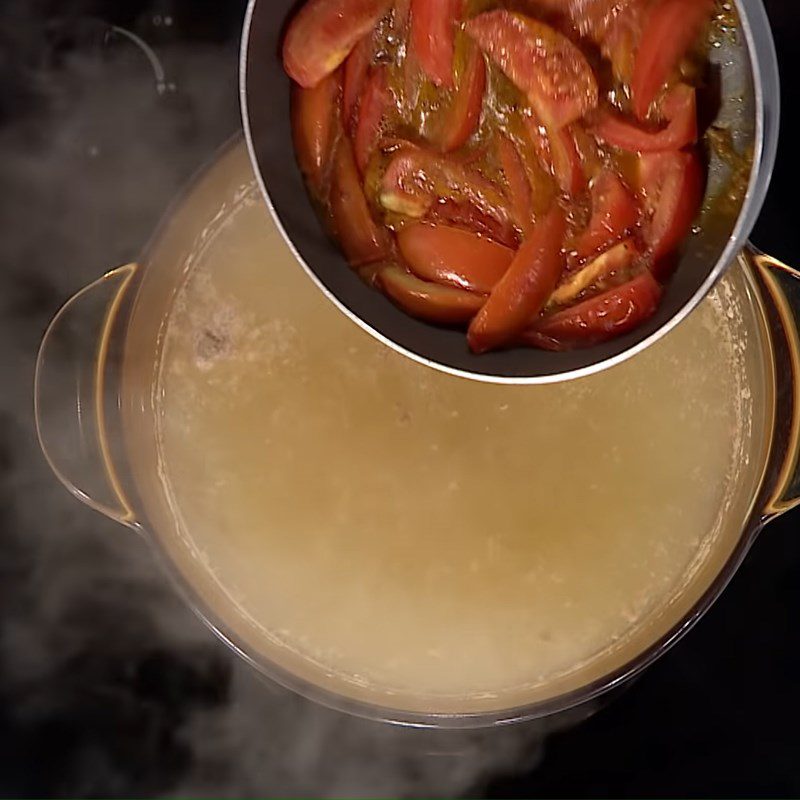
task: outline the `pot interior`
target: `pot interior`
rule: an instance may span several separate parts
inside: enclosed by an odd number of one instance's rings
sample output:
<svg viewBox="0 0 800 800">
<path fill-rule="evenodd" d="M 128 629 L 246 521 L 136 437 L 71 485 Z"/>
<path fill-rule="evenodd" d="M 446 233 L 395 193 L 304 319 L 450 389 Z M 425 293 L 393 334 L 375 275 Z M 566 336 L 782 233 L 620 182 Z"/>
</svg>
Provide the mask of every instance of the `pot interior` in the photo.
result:
<svg viewBox="0 0 800 800">
<path fill-rule="evenodd" d="M 597 688 L 660 645 L 696 607 L 737 557 L 763 476 L 772 430 L 772 375 L 762 320 L 745 267 L 735 267 L 697 312 L 655 347 L 607 373 L 564 384 L 538 387 L 486 385 L 425 368 L 377 342 L 328 303 L 297 265 L 263 205 L 242 144 L 225 152 L 172 214 L 151 248 L 128 326 L 121 391 L 127 451 L 145 526 L 199 612 L 257 666 L 284 683 L 335 706 L 397 720 L 453 723 L 514 718 L 520 709 L 551 710 Z"/>
</svg>

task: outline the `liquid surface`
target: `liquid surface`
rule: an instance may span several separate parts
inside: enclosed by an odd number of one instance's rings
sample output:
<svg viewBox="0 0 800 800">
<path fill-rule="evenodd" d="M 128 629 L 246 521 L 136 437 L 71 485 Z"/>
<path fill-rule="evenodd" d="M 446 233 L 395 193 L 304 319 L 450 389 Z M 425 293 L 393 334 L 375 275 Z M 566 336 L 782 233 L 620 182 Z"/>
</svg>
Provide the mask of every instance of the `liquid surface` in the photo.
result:
<svg viewBox="0 0 800 800">
<path fill-rule="evenodd" d="M 748 446 L 741 415 L 747 413 L 748 387 L 740 385 L 736 323 L 709 301 L 668 339 L 622 366 L 583 381 L 549 387 L 498 387 L 464 381 L 419 366 L 375 341 L 333 308 L 294 262 L 253 192 L 210 238 L 194 265 L 168 320 L 160 377 L 160 450 L 162 478 L 187 546 L 226 589 L 263 638 L 300 654 L 346 682 L 434 696 L 487 696 L 541 684 L 598 656 L 673 597 L 709 551 L 732 483 L 733 470 Z"/>
</svg>

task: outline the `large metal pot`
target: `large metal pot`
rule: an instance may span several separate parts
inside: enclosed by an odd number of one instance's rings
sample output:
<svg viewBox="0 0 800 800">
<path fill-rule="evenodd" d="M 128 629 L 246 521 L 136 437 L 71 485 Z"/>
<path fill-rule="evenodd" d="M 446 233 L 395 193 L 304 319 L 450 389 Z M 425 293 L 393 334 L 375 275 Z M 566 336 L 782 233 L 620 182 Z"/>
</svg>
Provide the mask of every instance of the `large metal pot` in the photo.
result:
<svg viewBox="0 0 800 800">
<path fill-rule="evenodd" d="M 751 445 L 742 460 L 747 476 L 738 486 L 730 519 L 687 586 L 664 613 L 644 621 L 634 636 L 591 664 L 535 689 L 513 703 L 489 699 L 441 706 L 415 697 L 394 697 L 337 680 L 312 661 L 274 646 L 242 618 L 230 589 L 214 579 L 215 565 L 200 557 L 191 542 L 192 531 L 178 525 L 164 485 L 159 437 L 159 366 L 164 345 L 164 331 L 178 291 L 191 274 L 195 258 L 224 226 L 236 225 L 237 213 L 259 214 L 249 235 L 260 237 L 252 245 L 265 253 L 264 268 L 279 282 L 296 265 L 258 202 L 258 191 L 242 141 L 231 144 L 197 179 L 168 215 L 138 263 L 115 269 L 73 297 L 58 313 L 44 337 L 37 364 L 35 398 L 39 439 L 53 470 L 69 490 L 83 502 L 144 537 L 154 546 L 186 599 L 216 634 L 263 674 L 300 693 L 335 708 L 363 716 L 407 724 L 453 728 L 499 724 L 551 715 L 595 698 L 635 676 L 683 636 L 719 596 L 767 522 L 800 504 L 800 274 L 749 248 L 738 254 L 724 283 L 728 299 L 740 310 L 747 335 L 740 368 L 749 374 L 751 416 L 742 423 L 752 428 Z M 466 388 L 495 389 L 449 376 L 440 377 Z M 549 391 L 549 387 L 516 387 L 510 390 L 526 393 Z M 308 284 L 304 303 L 317 292 Z M 320 313 L 338 314 L 323 304 Z M 404 357 L 390 353 L 391 357 L 407 365 Z M 636 360 L 623 369 L 635 369 Z"/>
</svg>

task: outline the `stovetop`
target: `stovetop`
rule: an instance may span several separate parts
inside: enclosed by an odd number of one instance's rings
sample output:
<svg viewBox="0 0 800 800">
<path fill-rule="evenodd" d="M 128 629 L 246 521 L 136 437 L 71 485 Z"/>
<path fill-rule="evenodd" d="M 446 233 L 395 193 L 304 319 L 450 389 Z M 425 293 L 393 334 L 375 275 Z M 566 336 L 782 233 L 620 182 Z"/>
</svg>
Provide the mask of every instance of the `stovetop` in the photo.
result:
<svg viewBox="0 0 800 800">
<path fill-rule="evenodd" d="M 33 360 L 43 328 L 63 299 L 109 267 L 134 259 L 179 188 L 240 126 L 237 97 L 238 40 L 245 0 L 6 0 L 0 4 L 0 417 L 0 796 L 701 796 L 787 796 L 800 794 L 800 735 L 796 722 L 800 699 L 800 514 L 788 515 L 767 530 L 718 604 L 683 641 L 625 692 L 584 720 L 580 714 L 559 731 L 554 723 L 446 737 L 392 729 L 328 712 L 256 679 L 188 611 L 161 574 L 145 544 L 80 506 L 58 486 L 37 451 L 30 408 Z M 775 180 L 752 240 L 779 259 L 800 261 L 800 227 L 795 220 L 798 155 L 785 129 Z M 782 63 L 786 108 L 791 106 L 800 18 L 789 0 L 767 0 Z"/>
</svg>

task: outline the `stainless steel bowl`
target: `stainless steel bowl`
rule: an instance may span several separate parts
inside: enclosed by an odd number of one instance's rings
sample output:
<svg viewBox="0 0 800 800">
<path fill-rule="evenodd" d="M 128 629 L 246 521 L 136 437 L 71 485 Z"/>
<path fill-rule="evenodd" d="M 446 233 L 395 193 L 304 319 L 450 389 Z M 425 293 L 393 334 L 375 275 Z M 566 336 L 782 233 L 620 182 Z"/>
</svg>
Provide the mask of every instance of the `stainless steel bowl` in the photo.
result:
<svg viewBox="0 0 800 800">
<path fill-rule="evenodd" d="M 478 356 L 469 352 L 462 332 L 438 328 L 408 317 L 379 293 L 367 287 L 348 266 L 342 254 L 325 234 L 308 197 L 294 156 L 289 109 L 290 82 L 281 66 L 280 45 L 286 21 L 297 4 L 294 0 L 250 0 L 244 30 L 241 55 L 241 103 L 248 148 L 265 200 L 298 261 L 327 297 L 355 322 L 389 346 L 426 365 L 451 373 L 484 381 L 503 383 L 545 383 L 583 376 L 614 365 L 641 352 L 679 324 L 696 307 L 744 247 L 761 208 L 775 161 L 779 121 L 779 82 L 776 56 L 768 20 L 761 0 L 736 0 L 740 23 L 738 34 L 712 48 L 711 105 L 720 108 L 713 124 L 730 130 L 738 150 L 752 154 L 752 167 L 747 192 L 734 203 L 717 201 L 729 189 L 730 169 L 713 150 L 709 151 L 709 181 L 699 231 L 684 249 L 675 274 L 665 292 L 662 304 L 654 319 L 637 330 L 614 341 L 583 350 L 555 354 L 521 348 Z"/>
</svg>

